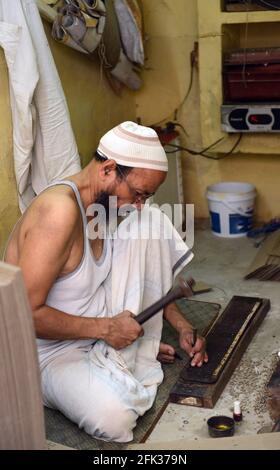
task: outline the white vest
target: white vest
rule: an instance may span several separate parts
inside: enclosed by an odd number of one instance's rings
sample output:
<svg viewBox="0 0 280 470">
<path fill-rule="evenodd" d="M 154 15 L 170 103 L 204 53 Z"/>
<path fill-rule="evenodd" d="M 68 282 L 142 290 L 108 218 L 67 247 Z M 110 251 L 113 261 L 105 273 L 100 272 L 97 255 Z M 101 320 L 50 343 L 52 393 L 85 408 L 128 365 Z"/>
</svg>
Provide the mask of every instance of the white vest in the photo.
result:
<svg viewBox="0 0 280 470">
<path fill-rule="evenodd" d="M 49 292 L 46 302 L 46 305 L 69 314 L 82 317 L 103 317 L 107 316 L 107 311 L 105 291 L 103 284 L 111 269 L 111 261 L 112 249 L 110 239 L 104 239 L 103 253 L 98 261 L 94 258 L 89 241 L 86 235 L 87 220 L 79 192 L 75 184 L 69 181 L 61 181 L 50 185 L 49 187 L 64 184 L 71 187 L 75 194 L 81 213 L 83 222 L 84 242 L 84 252 L 79 266 L 71 273 L 63 277 L 57 279 Z M 41 367 L 45 366 L 49 359 L 62 352 L 65 352 L 66 348 L 85 346 L 95 342 L 94 340 L 51 340 L 37 339 L 37 343 L 40 363 Z"/>
</svg>

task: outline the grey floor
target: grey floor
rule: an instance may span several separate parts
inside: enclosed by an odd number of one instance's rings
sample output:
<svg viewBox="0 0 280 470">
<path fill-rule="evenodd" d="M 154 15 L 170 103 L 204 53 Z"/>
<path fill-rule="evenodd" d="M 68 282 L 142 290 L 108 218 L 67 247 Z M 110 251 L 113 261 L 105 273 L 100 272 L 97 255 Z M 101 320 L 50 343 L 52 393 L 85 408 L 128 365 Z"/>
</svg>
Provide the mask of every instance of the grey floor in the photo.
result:
<svg viewBox="0 0 280 470">
<path fill-rule="evenodd" d="M 181 405 L 169 404 L 166 410 L 149 438 L 147 442 L 172 441 L 179 439 L 197 440 L 208 436 L 206 420 L 211 416 L 221 414 L 232 416 L 233 401 L 238 399 L 241 401 L 244 419 L 237 427 L 235 435 L 251 435 L 271 428 L 272 423 L 267 412 L 264 396 L 265 386 L 277 361 L 277 354 L 280 349 L 280 283 L 274 282 L 246 281 L 242 278 L 257 252 L 249 238 L 229 239 L 216 238 L 210 231 L 197 231 L 195 237 L 194 252 L 195 256 L 189 267 L 189 271 L 195 279 L 203 281 L 213 286 L 213 291 L 208 294 L 203 294 L 197 299 L 218 302 L 224 307 L 234 295 L 243 295 L 269 298 L 271 302 L 271 309 L 248 348 L 214 409 L 210 410 Z"/>
</svg>

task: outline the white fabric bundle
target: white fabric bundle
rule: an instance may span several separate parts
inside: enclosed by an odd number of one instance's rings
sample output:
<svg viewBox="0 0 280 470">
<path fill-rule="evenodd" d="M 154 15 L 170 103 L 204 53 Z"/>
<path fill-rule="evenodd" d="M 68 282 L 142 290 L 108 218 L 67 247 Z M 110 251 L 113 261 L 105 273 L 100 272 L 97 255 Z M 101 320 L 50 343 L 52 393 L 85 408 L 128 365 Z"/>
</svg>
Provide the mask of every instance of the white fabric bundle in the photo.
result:
<svg viewBox="0 0 280 470">
<path fill-rule="evenodd" d="M 13 126 L 14 162 L 19 198 L 19 205 L 22 212 L 27 208 L 33 197 L 54 180 L 61 179 L 80 170 L 80 161 L 77 147 L 72 129 L 67 105 L 61 84 L 51 52 L 49 47 L 35 0 L 0 0 L 0 45 L 4 50 L 9 73 Z"/>
</svg>

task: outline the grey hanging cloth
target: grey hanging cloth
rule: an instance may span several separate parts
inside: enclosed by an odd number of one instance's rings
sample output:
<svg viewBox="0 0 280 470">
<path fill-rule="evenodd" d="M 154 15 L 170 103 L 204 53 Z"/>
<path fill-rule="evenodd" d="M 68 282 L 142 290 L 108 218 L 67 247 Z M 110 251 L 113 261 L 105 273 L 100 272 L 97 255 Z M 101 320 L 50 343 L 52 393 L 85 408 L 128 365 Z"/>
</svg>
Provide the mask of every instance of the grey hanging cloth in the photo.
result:
<svg viewBox="0 0 280 470">
<path fill-rule="evenodd" d="M 92 53 L 98 46 L 101 40 L 105 26 L 106 18 L 106 9 L 102 0 L 67 0 L 62 7 L 58 9 L 58 14 L 53 24 L 52 33 L 55 40 L 86 54 Z"/>
<path fill-rule="evenodd" d="M 112 0 L 105 0 L 107 14 L 105 27 L 102 40 L 102 43 L 104 47 L 102 51 L 101 58 L 105 59 L 104 64 L 110 72 L 113 77 L 126 86 L 133 90 L 137 90 L 141 87 L 142 83 L 141 79 L 134 70 L 134 66 L 130 60 L 126 56 L 122 47 L 121 38 L 118 20 L 115 9 L 115 2 Z"/>
</svg>

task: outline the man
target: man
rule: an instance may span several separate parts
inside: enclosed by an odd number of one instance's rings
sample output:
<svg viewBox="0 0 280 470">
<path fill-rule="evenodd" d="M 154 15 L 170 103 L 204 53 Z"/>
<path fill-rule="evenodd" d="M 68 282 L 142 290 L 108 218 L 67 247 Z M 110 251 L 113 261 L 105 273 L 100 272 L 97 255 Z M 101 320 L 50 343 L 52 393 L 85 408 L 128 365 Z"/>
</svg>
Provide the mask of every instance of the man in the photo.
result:
<svg viewBox="0 0 280 470">
<path fill-rule="evenodd" d="M 170 289 L 174 277 L 191 259 L 192 255 L 167 218 L 159 210 L 144 207 L 145 200 L 157 190 L 167 175 L 167 158 L 156 134 L 152 129 L 126 121 L 101 137 L 96 156 L 85 169 L 64 181 L 52 184 L 35 199 L 15 227 L 7 247 L 5 261 L 21 267 L 34 318 L 42 380 L 44 405 L 59 410 L 91 435 L 99 439 L 126 442 L 132 440 L 137 418 L 152 406 L 158 386 L 164 377 L 157 357 L 160 351 L 161 358 L 173 363 L 175 350 L 170 346 L 162 344 L 159 351 L 163 315 L 157 314 L 142 327 L 132 317 L 163 296 Z M 117 197 L 117 208 L 131 203 L 137 210 L 120 224 L 118 236 L 88 238 L 90 231 L 86 212 L 94 215 L 96 209 L 88 211 L 92 204 L 102 203 L 108 212 L 110 195 Z M 164 316 L 179 333 L 181 347 L 191 355 L 193 366 L 200 366 L 207 361 L 204 338 L 199 337 L 192 347 L 192 328 L 173 304 L 165 309 Z M 135 227 L 145 230 L 149 236 L 133 237 L 132 232 Z M 150 218 L 157 219 L 152 228 L 152 237 L 149 227 Z M 166 226 L 169 237 L 163 236 Z"/>
</svg>

